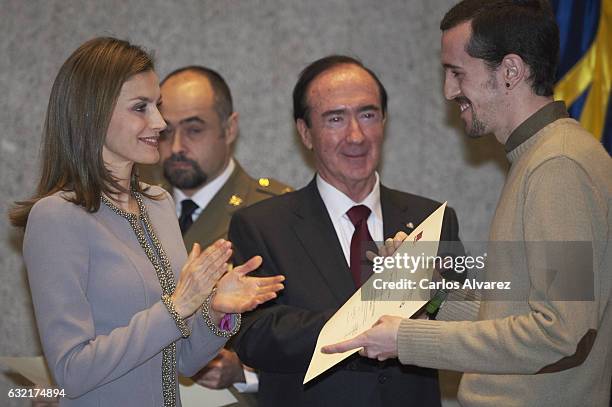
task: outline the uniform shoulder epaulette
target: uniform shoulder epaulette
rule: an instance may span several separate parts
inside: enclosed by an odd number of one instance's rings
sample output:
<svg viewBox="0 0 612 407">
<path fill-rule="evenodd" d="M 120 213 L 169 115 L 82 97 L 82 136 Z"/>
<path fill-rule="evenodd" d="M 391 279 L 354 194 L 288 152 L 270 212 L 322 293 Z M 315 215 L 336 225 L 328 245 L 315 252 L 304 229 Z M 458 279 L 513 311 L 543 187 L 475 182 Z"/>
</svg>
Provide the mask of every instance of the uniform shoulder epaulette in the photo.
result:
<svg viewBox="0 0 612 407">
<path fill-rule="evenodd" d="M 280 182 L 272 178 L 259 178 L 257 181 L 257 191 L 271 195 L 280 195 L 294 190 L 287 185 Z"/>
</svg>

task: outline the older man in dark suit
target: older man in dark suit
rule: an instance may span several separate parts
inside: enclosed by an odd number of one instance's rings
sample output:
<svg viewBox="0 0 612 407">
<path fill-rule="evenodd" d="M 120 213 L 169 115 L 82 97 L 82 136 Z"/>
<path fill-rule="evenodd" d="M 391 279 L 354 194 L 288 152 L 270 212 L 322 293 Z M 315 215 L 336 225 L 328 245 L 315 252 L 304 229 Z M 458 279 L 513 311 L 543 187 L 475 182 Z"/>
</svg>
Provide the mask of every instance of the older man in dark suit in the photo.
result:
<svg viewBox="0 0 612 407">
<path fill-rule="evenodd" d="M 235 213 L 230 224 L 229 237 L 234 244 L 237 262 L 256 254 L 263 256 L 262 274 L 282 274 L 286 275 L 285 289 L 278 298 L 246 316 L 235 346 L 242 360 L 260 370 L 259 401 L 266 406 L 440 406 L 437 371 L 390 362 L 380 363 L 353 356 L 304 387 L 302 382 L 320 330 L 325 322 L 369 276 L 361 274 L 362 246 L 368 240 L 380 241 L 421 222 L 439 206 L 437 202 L 418 196 L 392 190 L 381 185 L 376 169 L 379 162 L 386 118 L 386 91 L 374 73 L 352 57 L 330 56 L 314 62 L 303 71 L 294 90 L 294 113 L 297 129 L 305 146 L 314 152 L 317 175 L 304 189 L 267 200 Z M 458 240 L 458 225 L 454 210 L 446 210 L 441 240 Z"/>
</svg>

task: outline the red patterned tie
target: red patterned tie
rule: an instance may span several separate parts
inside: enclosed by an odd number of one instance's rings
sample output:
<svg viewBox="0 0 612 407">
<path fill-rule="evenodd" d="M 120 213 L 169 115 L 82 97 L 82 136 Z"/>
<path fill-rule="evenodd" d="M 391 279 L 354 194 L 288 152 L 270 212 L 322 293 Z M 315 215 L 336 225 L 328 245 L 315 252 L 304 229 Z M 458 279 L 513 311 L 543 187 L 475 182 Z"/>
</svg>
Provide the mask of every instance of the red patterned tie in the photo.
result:
<svg viewBox="0 0 612 407">
<path fill-rule="evenodd" d="M 373 244 L 368 245 L 368 243 L 373 241 L 367 226 L 367 220 L 371 211 L 366 205 L 358 205 L 351 208 L 347 213 L 348 216 L 355 228 L 351 241 L 350 250 L 350 269 L 353 280 L 357 289 L 363 284 L 372 273 L 372 269 L 365 255 L 366 249 L 369 249 Z"/>
</svg>

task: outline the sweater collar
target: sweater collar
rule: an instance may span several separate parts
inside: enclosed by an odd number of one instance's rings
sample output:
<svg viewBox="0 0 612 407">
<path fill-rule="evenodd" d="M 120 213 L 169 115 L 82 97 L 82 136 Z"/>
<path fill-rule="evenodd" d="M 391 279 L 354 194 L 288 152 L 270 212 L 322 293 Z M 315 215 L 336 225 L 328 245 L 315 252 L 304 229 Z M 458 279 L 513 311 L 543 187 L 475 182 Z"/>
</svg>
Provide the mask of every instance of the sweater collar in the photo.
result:
<svg viewBox="0 0 612 407">
<path fill-rule="evenodd" d="M 556 101 L 546 105 L 533 114 L 513 131 L 509 137 L 505 145 L 505 150 L 511 162 L 515 157 L 510 157 L 515 154 L 518 147 L 538 132 L 549 124 L 559 119 L 569 117 L 565 105 L 564 101 Z"/>
</svg>

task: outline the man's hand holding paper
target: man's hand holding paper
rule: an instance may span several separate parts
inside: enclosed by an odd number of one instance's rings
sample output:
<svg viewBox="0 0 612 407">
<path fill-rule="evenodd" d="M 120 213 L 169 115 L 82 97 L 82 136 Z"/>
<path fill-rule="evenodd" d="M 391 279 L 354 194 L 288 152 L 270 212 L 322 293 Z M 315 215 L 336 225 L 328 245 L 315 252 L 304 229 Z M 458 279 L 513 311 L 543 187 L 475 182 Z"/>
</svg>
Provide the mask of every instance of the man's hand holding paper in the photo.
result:
<svg viewBox="0 0 612 407">
<path fill-rule="evenodd" d="M 330 319 L 321 330 L 308 370 L 304 379 L 304 384 L 357 351 L 357 348 L 365 346 L 364 356 L 374 355 L 381 360 L 396 356 L 395 341 L 399 320 L 410 317 L 424 305 L 429 298 L 429 290 L 419 288 L 418 283 L 414 289 L 397 290 L 397 293 L 391 293 L 386 289 L 378 289 L 374 281 L 381 278 L 379 274 L 374 274 Z M 443 204 L 406 238 L 398 233 L 394 239 L 386 241 L 384 246 L 380 249 L 379 255 L 389 256 L 394 253 L 398 256 L 419 257 L 436 256 L 444 212 L 447 204 Z M 418 267 L 410 272 L 411 279 L 431 279 L 432 268 Z M 397 267 L 392 267 L 385 271 L 387 280 L 394 281 L 404 280 L 400 277 L 407 271 Z M 375 339 L 385 338 L 382 344 L 368 350 L 368 345 L 372 346 Z M 321 349 L 326 345 L 339 344 L 325 349 L 328 353 L 322 353 Z M 428 242 L 428 245 L 415 245 L 419 241 Z M 402 241 L 407 241 L 406 245 L 400 246 Z M 399 317 L 388 317 L 393 314 Z"/>
<path fill-rule="evenodd" d="M 397 358 L 397 333 L 403 317 L 384 315 L 376 322 L 372 328 L 351 339 L 331 345 L 324 346 L 321 350 L 325 354 L 342 353 L 357 348 L 361 348 L 359 354 L 363 356 L 381 361 L 391 358 Z"/>
</svg>

